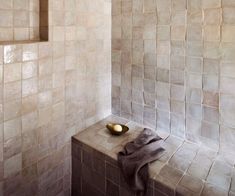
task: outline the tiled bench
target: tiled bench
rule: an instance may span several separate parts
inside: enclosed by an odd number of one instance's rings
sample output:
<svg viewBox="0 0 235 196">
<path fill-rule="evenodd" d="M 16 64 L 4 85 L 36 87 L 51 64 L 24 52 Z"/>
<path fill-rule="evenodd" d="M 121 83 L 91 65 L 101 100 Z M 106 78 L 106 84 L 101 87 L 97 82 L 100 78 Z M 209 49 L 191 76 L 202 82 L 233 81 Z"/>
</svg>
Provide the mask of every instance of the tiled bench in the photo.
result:
<svg viewBox="0 0 235 196">
<path fill-rule="evenodd" d="M 205 196 L 235 196 L 235 171 L 234 167 L 235 161 L 235 157 L 225 157 L 205 147 L 188 142 L 164 133 L 158 134 L 165 139 L 164 146 L 166 150 L 166 154 L 160 159 L 150 164 L 150 173 L 151 177 L 147 194 L 149 196 L 171 196 L 175 195 L 184 196 L 198 195 Z M 72 196 L 132 196 L 137 195 L 129 190 L 117 165 L 117 154 L 127 142 L 133 140 L 143 128 L 132 122 L 114 116 L 110 116 L 104 120 L 95 124 L 72 138 Z M 104 126 L 109 122 L 115 122 L 127 124 L 131 130 L 125 134 L 119 137 L 110 135 Z"/>
</svg>

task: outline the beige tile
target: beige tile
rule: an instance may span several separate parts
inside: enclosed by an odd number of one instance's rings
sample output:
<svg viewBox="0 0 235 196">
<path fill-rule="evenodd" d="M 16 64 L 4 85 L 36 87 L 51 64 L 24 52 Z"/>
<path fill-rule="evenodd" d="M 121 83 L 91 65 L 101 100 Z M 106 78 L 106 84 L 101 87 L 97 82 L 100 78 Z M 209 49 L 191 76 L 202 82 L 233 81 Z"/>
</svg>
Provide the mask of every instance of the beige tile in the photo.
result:
<svg viewBox="0 0 235 196">
<path fill-rule="evenodd" d="M 207 25 L 220 25 L 222 20 L 222 9 L 220 8 L 216 8 L 218 9 L 205 9 L 204 12 L 204 16 L 205 18 L 204 23 Z"/>
<path fill-rule="evenodd" d="M 222 58 L 223 60 L 234 61 L 235 59 L 233 55 L 235 48 L 234 49 L 234 44 L 230 43 L 223 43 L 221 44 L 221 48 Z"/>
<path fill-rule="evenodd" d="M 128 1 L 122 2 L 121 6 L 122 4 L 121 8 L 123 9 L 121 9 L 123 14 L 124 13 L 131 13 L 132 9 L 132 1 L 130 0 L 126 0 Z M 148 1 L 151 2 L 151 0 L 150 0 L 145 1 L 148 2 Z M 147 9 L 146 11 L 148 11 Z M 149 11 L 151 11 L 150 9 Z"/>
<path fill-rule="evenodd" d="M 222 76 L 233 77 L 235 73 L 235 67 L 233 63 L 227 62 L 222 62 L 221 65 L 220 70 L 221 68 L 221 74 Z"/>
<path fill-rule="evenodd" d="M 38 85 L 38 91 L 40 92 L 44 91 L 51 90 L 52 86 L 52 77 L 51 75 L 47 75 L 49 76 L 41 77 L 39 78 Z"/>
<path fill-rule="evenodd" d="M 218 91 L 219 85 L 219 79 L 217 75 L 204 75 L 203 78 L 203 89 L 209 91 Z"/>
<path fill-rule="evenodd" d="M 18 64 L 9 64 L 4 66 L 4 83 L 12 82 L 16 81 L 21 80 L 21 63 L 16 63 Z"/>
<path fill-rule="evenodd" d="M 30 11 L 39 12 L 40 4 L 41 3 L 37 0 L 31 0 L 29 3 L 29 9 Z"/>
<path fill-rule="evenodd" d="M 186 9 L 187 1 L 183 0 L 173 0 L 173 5 L 172 6 L 173 10 L 178 11 L 185 10 Z"/>
<path fill-rule="evenodd" d="M 22 96 L 24 97 L 35 94 L 38 92 L 38 83 L 37 78 L 30 78 L 32 79 L 23 80 L 22 83 Z"/>
<path fill-rule="evenodd" d="M 143 5 L 144 9 L 144 13 L 150 13 L 155 12 L 156 6 L 156 2 L 153 0 L 146 0 L 148 1 L 144 1 L 144 7 Z"/>
<path fill-rule="evenodd" d="M 39 68 L 39 76 L 43 76 L 48 75 L 52 73 L 52 67 L 53 69 L 52 64 L 52 58 L 45 58 L 41 60 L 39 60 L 39 66 L 38 64 Z"/>
<path fill-rule="evenodd" d="M 148 25 L 145 25 L 144 27 L 143 38 L 146 39 L 151 39 L 155 40 L 156 38 L 156 25 L 152 24 Z"/>
<path fill-rule="evenodd" d="M 52 54 L 52 47 L 50 43 L 46 42 L 42 42 L 40 43 L 39 44 L 39 59 L 40 59 L 51 56 Z"/>
<path fill-rule="evenodd" d="M 174 40 L 185 40 L 185 36 L 186 30 L 185 26 L 172 26 L 171 29 L 171 39 Z"/>
<path fill-rule="evenodd" d="M 222 1 L 222 6 L 225 7 L 231 7 L 235 6 L 235 3 L 231 0 L 226 0 Z"/>
<path fill-rule="evenodd" d="M 38 57 L 38 45 L 36 44 L 26 44 L 28 45 L 23 45 L 22 54 L 23 55 L 22 57 L 23 59 L 21 60 L 25 61 L 29 61 L 36 60 Z"/>
<path fill-rule="evenodd" d="M 220 119 L 222 123 L 228 126 L 229 126 L 233 127 L 234 125 L 234 109 L 235 105 L 234 96 L 231 95 L 221 94 L 220 100 L 221 98 L 220 105 L 221 110 L 220 113 Z"/>
<path fill-rule="evenodd" d="M 30 113 L 26 115 L 22 116 L 22 132 L 25 132 L 33 130 L 37 128 L 37 119 L 38 117 L 37 112 L 33 112 L 31 113 Z"/>
<path fill-rule="evenodd" d="M 13 19 L 13 12 L 9 10 L 0 10 L 0 19 L 1 17 L 0 22 L 0 26 L 3 27 L 12 27 L 13 25 L 13 21 L 12 23 Z"/>
<path fill-rule="evenodd" d="M 17 41 L 25 40 L 29 40 L 30 35 L 29 32 L 30 34 L 29 28 L 14 28 L 14 39 Z"/>
<path fill-rule="evenodd" d="M 234 25 L 235 24 L 234 19 L 235 21 L 235 16 L 234 14 L 235 8 L 231 7 L 227 7 L 223 8 L 223 22 L 226 24 Z"/>
<path fill-rule="evenodd" d="M 202 39 L 202 29 L 200 25 L 195 25 L 195 24 L 193 25 L 188 25 L 187 39 L 190 41 L 201 41 Z"/>
<path fill-rule="evenodd" d="M 178 25 L 184 25 L 186 21 L 186 12 L 184 8 L 182 11 L 174 11 L 172 14 L 172 19 L 171 19 L 173 24 Z M 184 6 L 183 3 L 182 5 Z"/>
<path fill-rule="evenodd" d="M 19 136 L 21 133 L 21 119 L 19 118 L 15 119 L 9 121 L 6 121 L 4 124 L 4 139 L 5 141 L 13 137 Z"/>
<path fill-rule="evenodd" d="M 5 64 L 10 63 L 21 62 L 22 60 L 22 47 L 19 45 L 6 45 L 8 46 L 4 46 L 4 63 L 7 63 Z"/>
<path fill-rule="evenodd" d="M 22 111 L 21 109 L 22 115 L 23 115 L 33 112 L 36 110 L 37 110 L 38 99 L 37 98 L 37 94 L 35 95 L 29 96 L 22 98 Z"/>
<path fill-rule="evenodd" d="M 9 120 L 20 116 L 21 114 L 21 99 L 19 99 L 9 102 L 5 103 L 4 108 L 4 120 Z"/>
<path fill-rule="evenodd" d="M 22 151 L 25 151 L 31 149 L 32 147 L 37 146 L 38 143 L 37 130 L 33 130 L 29 131 L 22 133 Z"/>
<path fill-rule="evenodd" d="M 189 72 L 196 73 L 202 73 L 202 66 L 203 62 L 202 58 L 188 57 L 187 56 L 186 63 L 187 69 Z"/>
<path fill-rule="evenodd" d="M 0 2 L 1 6 L 0 9 L 11 9 L 13 6 L 13 0 L 6 1 L 2 0 Z"/>
<path fill-rule="evenodd" d="M 14 27 L 29 27 L 29 12 L 25 11 L 14 11 Z"/>
<path fill-rule="evenodd" d="M 30 61 L 32 62 L 27 62 L 22 64 L 22 79 L 28 79 L 34 77 L 36 77 L 38 73 L 38 62 L 36 61 Z"/>
<path fill-rule="evenodd" d="M 4 101 L 10 101 L 18 99 L 22 98 L 21 97 L 22 88 L 21 81 L 16 81 L 18 82 L 11 82 L 4 85 Z"/>
<path fill-rule="evenodd" d="M 29 2 L 26 0 L 14 0 L 13 7 L 14 5 L 14 9 L 22 10 L 23 9 L 29 9 Z"/>
<path fill-rule="evenodd" d="M 22 154 L 17 154 L 19 155 L 16 155 L 12 157 L 11 158 L 4 161 L 4 176 L 5 178 L 17 173 L 18 171 L 19 173 L 22 168 Z"/>
<path fill-rule="evenodd" d="M 168 25 L 158 25 L 157 28 L 157 39 L 163 41 L 169 41 L 170 39 L 170 26 Z"/>
<path fill-rule="evenodd" d="M 234 36 L 235 30 L 235 26 L 225 25 L 223 26 L 222 27 L 222 41 L 225 42 L 234 42 L 235 40 L 233 34 Z"/>
<path fill-rule="evenodd" d="M 205 8 L 216 8 L 221 6 L 221 0 L 202 0 L 202 7 Z"/>
<path fill-rule="evenodd" d="M 64 27 L 54 27 L 53 30 L 53 41 L 63 41 L 65 38 L 65 31 Z"/>
<path fill-rule="evenodd" d="M 202 76 L 198 74 L 189 74 L 188 79 L 188 81 L 189 87 L 194 88 L 196 88 L 201 89 L 202 87 Z"/>
<path fill-rule="evenodd" d="M 204 50 L 203 48 L 204 57 L 209 58 L 216 59 L 220 58 L 221 54 L 220 46 L 220 42 L 218 41 L 214 42 L 216 41 L 212 42 L 204 42 Z"/>
<path fill-rule="evenodd" d="M 187 14 L 188 23 L 191 24 L 202 24 L 203 20 L 203 16 L 202 11 L 199 7 L 199 11 L 198 8 L 194 7 L 196 8 L 191 8 L 196 10 L 197 11 L 192 11 Z M 199 3 L 200 5 L 200 2 Z"/>
<path fill-rule="evenodd" d="M 44 91 L 46 92 L 42 92 L 38 94 L 38 104 L 39 108 L 43 108 L 51 105 L 52 103 L 52 92 L 50 91 Z"/>
<path fill-rule="evenodd" d="M 234 84 L 234 78 L 225 77 L 221 77 L 220 86 L 221 91 L 222 93 L 233 94 L 234 90 L 233 88 L 234 88 L 233 82 Z"/>
<path fill-rule="evenodd" d="M 187 55 L 197 57 L 202 57 L 203 53 L 203 46 L 202 42 L 195 41 L 193 42 L 188 42 L 187 45 L 187 49 L 186 51 Z"/>
<path fill-rule="evenodd" d="M 39 114 L 38 119 L 39 120 L 38 122 L 39 124 L 37 125 L 41 126 L 47 124 L 51 121 L 52 117 L 52 108 L 48 107 L 50 108 L 44 108 L 39 110 Z"/>
<path fill-rule="evenodd" d="M 13 32 L 11 28 L 0 28 L 0 41 L 8 41 L 13 40 L 13 36 L 14 38 L 13 33 Z"/>
<path fill-rule="evenodd" d="M 204 59 L 203 72 L 205 74 L 219 74 L 219 70 L 220 62 L 218 59 Z"/>
<path fill-rule="evenodd" d="M 205 26 L 204 31 L 204 40 L 207 41 L 220 41 L 220 35 L 221 29 L 220 31 L 220 26 Z"/>
<path fill-rule="evenodd" d="M 206 121 L 211 122 L 218 123 L 219 119 L 219 112 L 218 108 L 206 107 L 204 105 L 203 110 L 203 119 Z"/>
</svg>

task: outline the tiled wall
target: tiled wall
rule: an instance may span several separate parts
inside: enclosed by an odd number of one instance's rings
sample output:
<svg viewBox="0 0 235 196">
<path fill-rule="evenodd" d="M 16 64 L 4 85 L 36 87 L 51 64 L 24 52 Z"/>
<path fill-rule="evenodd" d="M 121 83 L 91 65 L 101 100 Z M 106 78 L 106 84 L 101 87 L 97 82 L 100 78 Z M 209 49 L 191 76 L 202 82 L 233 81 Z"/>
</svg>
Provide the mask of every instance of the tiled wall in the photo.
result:
<svg viewBox="0 0 235 196">
<path fill-rule="evenodd" d="M 0 41 L 7 41 L 38 40 L 48 38 L 47 33 L 48 35 L 48 29 L 45 29 L 45 25 L 47 25 L 48 19 L 47 8 L 48 0 L 0 0 Z"/>
<path fill-rule="evenodd" d="M 113 113 L 159 130 L 163 130 L 198 143 L 203 143 L 213 148 L 226 152 L 234 152 L 235 146 L 235 55 L 235 2 L 230 0 L 117 0 L 112 0 L 112 109 Z"/>
<path fill-rule="evenodd" d="M 0 195 L 28 196 L 45 195 L 70 195 L 70 162 L 71 136 L 88 126 L 110 114 L 111 100 L 111 2 L 106 0 L 55 0 L 49 0 L 49 42 L 43 42 L 27 44 L 8 45 L 0 46 Z M 7 5 L 8 1 L 1 1 L 0 6 Z"/>
</svg>

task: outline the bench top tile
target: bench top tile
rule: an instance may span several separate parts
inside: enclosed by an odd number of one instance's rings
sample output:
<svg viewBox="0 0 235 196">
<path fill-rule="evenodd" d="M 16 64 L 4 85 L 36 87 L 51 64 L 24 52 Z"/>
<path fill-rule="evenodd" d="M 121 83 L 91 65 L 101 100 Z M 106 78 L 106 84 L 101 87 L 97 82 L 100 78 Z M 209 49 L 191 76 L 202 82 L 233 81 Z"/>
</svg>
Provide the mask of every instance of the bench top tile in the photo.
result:
<svg viewBox="0 0 235 196">
<path fill-rule="evenodd" d="M 159 190 L 159 189 L 163 188 L 159 191 L 167 191 L 170 195 L 172 190 L 180 195 L 195 195 L 208 196 L 212 195 L 214 196 L 219 195 L 234 196 L 235 188 L 235 175 L 234 162 L 233 158 L 223 155 L 204 146 L 186 141 L 183 140 L 168 133 L 157 131 L 157 132 L 164 140 L 163 146 L 165 149 L 165 154 L 158 160 L 150 164 L 150 176 L 155 182 L 155 188 Z M 117 153 L 123 149 L 124 145 L 137 137 L 143 129 L 143 126 L 125 119 L 112 115 L 105 119 L 87 128 L 73 137 L 74 140 L 104 154 L 113 162 L 117 162 Z M 126 124 L 130 129 L 126 134 L 119 136 L 112 136 L 105 126 L 109 122 Z"/>
</svg>

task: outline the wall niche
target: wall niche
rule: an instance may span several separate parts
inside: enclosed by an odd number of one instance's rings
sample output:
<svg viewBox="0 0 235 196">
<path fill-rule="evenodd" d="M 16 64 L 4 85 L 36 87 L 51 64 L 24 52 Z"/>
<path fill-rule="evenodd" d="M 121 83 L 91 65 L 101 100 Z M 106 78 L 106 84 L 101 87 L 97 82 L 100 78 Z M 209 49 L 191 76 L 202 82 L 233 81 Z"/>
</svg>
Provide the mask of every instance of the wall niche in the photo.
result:
<svg viewBox="0 0 235 196">
<path fill-rule="evenodd" d="M 0 44 L 17 43 L 46 41 L 48 41 L 48 0 L 0 0 Z"/>
</svg>

